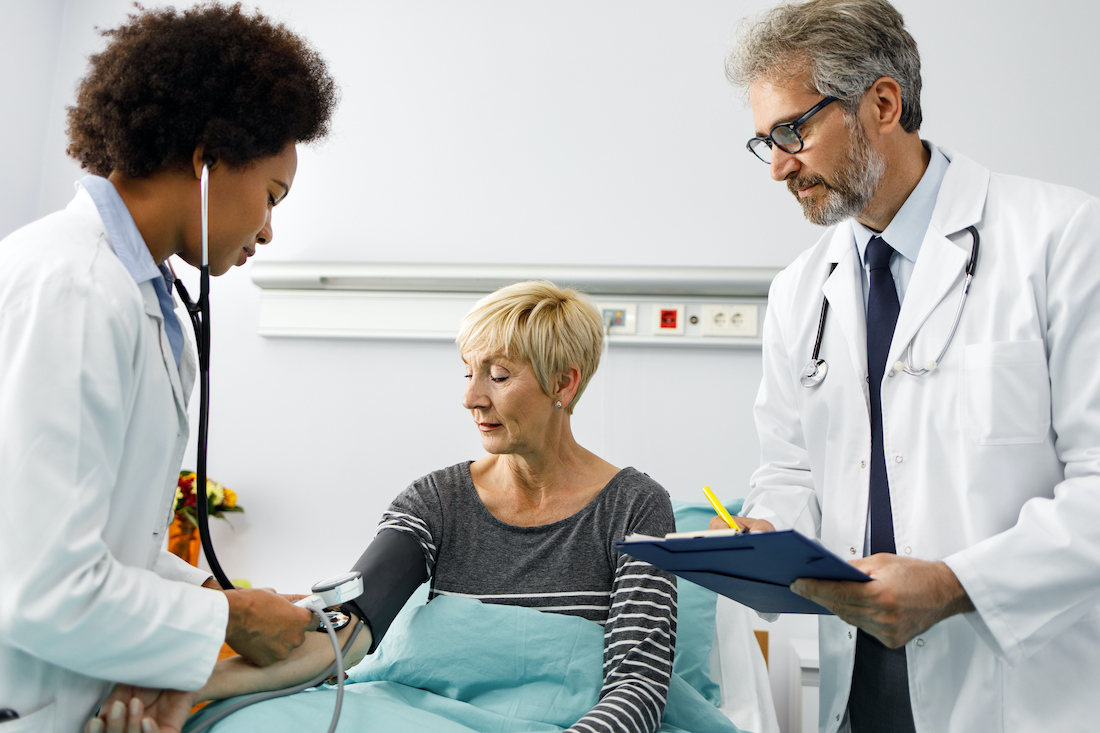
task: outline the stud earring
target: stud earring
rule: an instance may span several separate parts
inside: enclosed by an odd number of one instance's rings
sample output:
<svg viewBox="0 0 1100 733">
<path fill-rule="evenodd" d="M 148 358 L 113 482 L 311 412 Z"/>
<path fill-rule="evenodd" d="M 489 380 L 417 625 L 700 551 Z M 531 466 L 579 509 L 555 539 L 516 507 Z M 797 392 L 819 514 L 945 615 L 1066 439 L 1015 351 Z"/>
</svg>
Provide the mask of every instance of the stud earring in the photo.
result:
<svg viewBox="0 0 1100 733">
<path fill-rule="evenodd" d="M 563 407 L 562 406 L 562 403 L 559 399 L 556 403 L 556 407 L 559 408 Z"/>
</svg>

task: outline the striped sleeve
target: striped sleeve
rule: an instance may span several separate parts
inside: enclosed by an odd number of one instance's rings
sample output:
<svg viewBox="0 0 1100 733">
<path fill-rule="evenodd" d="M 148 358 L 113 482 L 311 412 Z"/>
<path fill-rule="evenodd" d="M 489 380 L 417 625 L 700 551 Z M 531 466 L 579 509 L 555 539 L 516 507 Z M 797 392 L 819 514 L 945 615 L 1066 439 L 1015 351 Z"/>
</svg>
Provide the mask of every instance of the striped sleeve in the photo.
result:
<svg viewBox="0 0 1100 733">
<path fill-rule="evenodd" d="M 375 535 L 385 530 L 393 530 L 407 533 L 416 538 L 424 554 L 428 579 L 433 576 L 438 550 L 436 541 L 433 536 L 433 525 L 438 528 L 442 521 L 442 510 L 440 498 L 426 483 L 419 481 L 409 487 L 397 497 L 383 514 Z"/>
<path fill-rule="evenodd" d="M 437 549 L 434 543 L 428 526 L 424 521 L 412 514 L 387 510 L 383 515 L 376 531 L 376 535 L 384 530 L 390 529 L 407 533 L 412 535 L 418 540 L 425 557 L 427 578 L 431 578 L 436 558 Z"/>
<path fill-rule="evenodd" d="M 674 575 L 620 553 L 612 591 L 611 606 L 604 634 L 604 682 L 597 705 L 568 731 L 579 733 L 651 733 L 660 727 L 669 688 L 675 648 L 677 593 Z"/>
</svg>

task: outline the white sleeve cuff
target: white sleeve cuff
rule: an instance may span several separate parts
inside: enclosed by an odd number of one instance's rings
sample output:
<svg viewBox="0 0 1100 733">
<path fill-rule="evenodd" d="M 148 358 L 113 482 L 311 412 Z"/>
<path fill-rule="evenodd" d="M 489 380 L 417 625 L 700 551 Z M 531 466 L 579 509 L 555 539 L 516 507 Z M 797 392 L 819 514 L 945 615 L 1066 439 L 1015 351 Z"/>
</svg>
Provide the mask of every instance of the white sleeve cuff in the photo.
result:
<svg viewBox="0 0 1100 733">
<path fill-rule="evenodd" d="M 153 569 L 156 574 L 166 579 L 183 582 L 195 585 L 201 585 L 212 577 L 209 572 L 195 567 L 191 565 L 172 553 L 162 550 Z"/>
<path fill-rule="evenodd" d="M 965 590 L 976 610 L 963 615 L 978 636 L 996 656 L 1011 662 L 1013 658 L 1021 656 L 1020 646 L 1013 638 L 1008 624 L 998 618 L 996 610 L 989 601 L 993 594 L 983 583 L 980 573 L 976 572 L 961 552 L 943 559 Z M 1002 644 L 997 631 L 1010 643 Z"/>
</svg>

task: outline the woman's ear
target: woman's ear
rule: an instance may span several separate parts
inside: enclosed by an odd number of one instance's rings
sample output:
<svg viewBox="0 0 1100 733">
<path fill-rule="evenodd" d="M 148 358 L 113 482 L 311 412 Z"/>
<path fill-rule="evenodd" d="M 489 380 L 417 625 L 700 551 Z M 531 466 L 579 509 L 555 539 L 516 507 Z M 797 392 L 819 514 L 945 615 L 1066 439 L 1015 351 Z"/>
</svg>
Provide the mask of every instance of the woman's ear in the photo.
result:
<svg viewBox="0 0 1100 733">
<path fill-rule="evenodd" d="M 581 373 L 578 365 L 573 364 L 559 374 L 555 384 L 555 394 L 562 403 L 563 407 L 571 403 L 579 387 Z"/>
</svg>

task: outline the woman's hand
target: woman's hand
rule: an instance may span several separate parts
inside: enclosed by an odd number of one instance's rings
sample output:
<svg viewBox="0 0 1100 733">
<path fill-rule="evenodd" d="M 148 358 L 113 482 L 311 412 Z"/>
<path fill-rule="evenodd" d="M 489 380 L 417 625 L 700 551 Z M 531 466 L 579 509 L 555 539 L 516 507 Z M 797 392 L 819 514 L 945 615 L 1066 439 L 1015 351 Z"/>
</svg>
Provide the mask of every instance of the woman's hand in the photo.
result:
<svg viewBox="0 0 1100 733">
<path fill-rule="evenodd" d="M 101 706 L 98 716 L 90 720 L 85 726 L 84 733 L 180 733 L 192 706 L 192 692 L 144 688 L 127 685 L 116 685 Z"/>
</svg>

